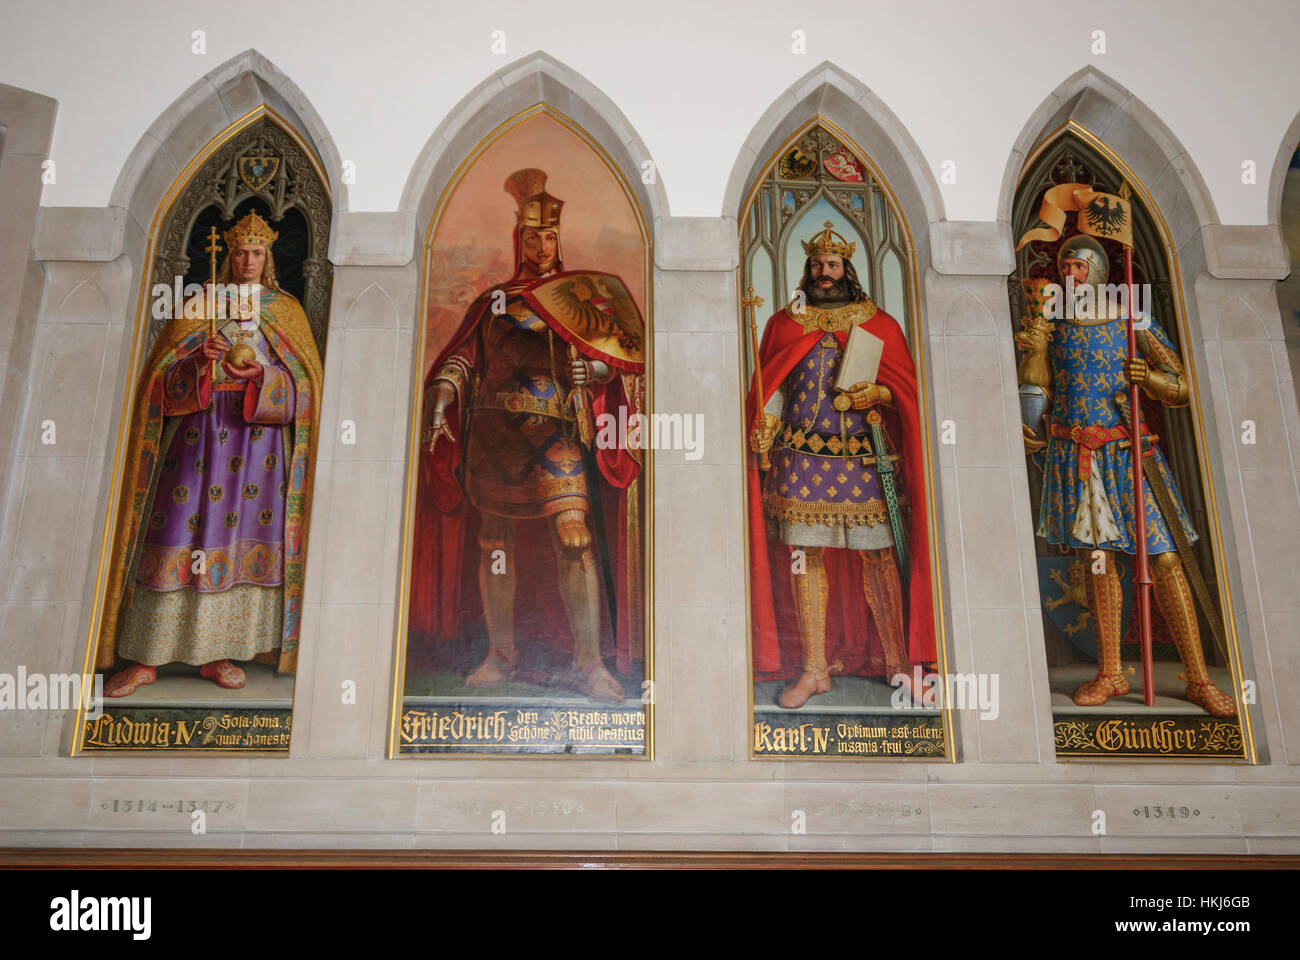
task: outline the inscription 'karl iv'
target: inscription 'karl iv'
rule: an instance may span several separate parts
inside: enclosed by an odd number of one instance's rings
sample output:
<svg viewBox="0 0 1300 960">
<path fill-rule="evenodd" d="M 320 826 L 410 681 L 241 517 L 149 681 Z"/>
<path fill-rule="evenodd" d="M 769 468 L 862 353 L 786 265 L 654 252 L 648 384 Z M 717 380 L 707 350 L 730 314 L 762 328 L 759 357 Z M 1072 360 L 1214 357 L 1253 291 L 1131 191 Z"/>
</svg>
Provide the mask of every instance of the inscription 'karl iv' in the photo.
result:
<svg viewBox="0 0 1300 960">
<path fill-rule="evenodd" d="M 771 724 L 757 721 L 754 725 L 754 749 L 756 753 L 825 753 L 829 740 L 829 730 L 810 723 L 788 728 L 774 728 Z"/>
</svg>

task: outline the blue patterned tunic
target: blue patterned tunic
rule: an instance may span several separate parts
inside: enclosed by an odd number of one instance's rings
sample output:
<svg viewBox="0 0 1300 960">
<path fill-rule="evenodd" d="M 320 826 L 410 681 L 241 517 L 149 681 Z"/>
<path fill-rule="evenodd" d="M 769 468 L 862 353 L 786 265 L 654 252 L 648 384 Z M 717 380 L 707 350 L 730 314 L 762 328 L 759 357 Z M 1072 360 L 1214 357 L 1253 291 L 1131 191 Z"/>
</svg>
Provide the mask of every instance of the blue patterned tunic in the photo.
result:
<svg viewBox="0 0 1300 960">
<path fill-rule="evenodd" d="M 1044 486 L 1037 533 L 1051 543 L 1080 548 L 1100 547 L 1135 554 L 1132 451 L 1119 440 L 1105 443 L 1090 453 L 1091 469 L 1099 478 L 1117 533 L 1094 545 L 1091 539 L 1080 539 L 1075 529 L 1082 503 L 1085 514 L 1091 514 L 1087 499 L 1089 484 L 1079 479 L 1079 444 L 1072 439 L 1051 436 L 1045 451 Z M 1051 345 L 1053 368 L 1053 398 L 1052 421 L 1070 427 L 1095 426 L 1108 429 L 1123 424 L 1123 417 L 1112 397 L 1130 386 L 1124 372 L 1126 357 L 1126 319 L 1120 318 L 1094 322 L 1058 321 Z M 1176 548 L 1147 483 L 1143 483 L 1148 552 L 1152 554 L 1171 552 Z M 1173 497 L 1179 521 L 1191 542 L 1197 539 L 1162 451 L 1157 447 L 1153 458 Z M 1172 351 L 1174 346 L 1154 321 L 1147 332 Z M 1104 506 L 1098 527 L 1107 534 Z"/>
</svg>

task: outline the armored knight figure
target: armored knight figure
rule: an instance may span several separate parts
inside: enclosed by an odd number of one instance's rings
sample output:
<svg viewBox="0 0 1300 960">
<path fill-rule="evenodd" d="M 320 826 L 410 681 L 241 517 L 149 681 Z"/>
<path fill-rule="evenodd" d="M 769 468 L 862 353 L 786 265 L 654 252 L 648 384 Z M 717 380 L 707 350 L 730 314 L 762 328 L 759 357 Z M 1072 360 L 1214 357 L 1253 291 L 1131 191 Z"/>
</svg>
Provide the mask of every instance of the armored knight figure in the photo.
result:
<svg viewBox="0 0 1300 960">
<path fill-rule="evenodd" d="M 486 657 L 466 677 L 468 687 L 499 685 L 512 677 L 520 655 L 516 647 L 516 597 L 521 563 L 553 573 L 567 625 L 544 623 L 538 598 L 526 601 L 528 629 L 558 646 L 561 632 L 571 634 L 575 686 L 594 699 L 622 700 L 625 690 L 601 661 L 602 575 L 624 622 L 639 600 L 617 590 L 629 582 L 624 574 L 635 550 L 630 543 L 609 563 L 601 558 L 628 507 L 624 494 L 639 473 L 639 450 L 592 450 L 591 414 L 625 405 L 636 408 L 643 332 L 639 314 L 621 282 L 614 275 L 563 270 L 559 228 L 562 201 L 545 191 L 546 173 L 535 168 L 513 172 L 504 187 L 517 203 L 514 278 L 484 292 L 471 305 L 460 328 L 431 369 L 425 385 L 424 476 L 440 513 L 439 550 L 456 556 L 447 566 L 458 567 L 460 544 L 478 543 L 478 588 L 489 642 Z M 463 616 L 453 576 L 435 584 L 433 600 L 446 637 L 456 636 Z M 540 524 L 547 528 L 555 559 L 539 557 L 523 536 L 536 536 Z M 621 353 L 616 361 L 592 344 L 611 332 Z"/>
<path fill-rule="evenodd" d="M 756 670 L 780 676 L 785 671 L 779 653 L 783 603 L 793 602 L 799 633 L 802 670 L 779 694 L 778 704 L 792 710 L 831 688 L 831 672 L 875 674 L 913 689 L 912 667 L 935 661 L 928 559 L 926 511 L 914 365 L 899 323 L 865 296 L 850 259 L 856 246 L 826 225 L 823 230 L 803 245 L 806 258 L 801 288 L 807 305 L 796 300 L 767 321 L 758 357 L 759 373 L 750 396 L 750 521 Z M 876 382 L 858 382 L 839 394 L 834 386 L 850 332 L 856 326 L 884 342 Z M 865 601 L 878 643 L 868 642 L 866 611 L 844 613 Z M 868 647 L 881 650 L 884 662 L 872 661 Z M 828 658 L 828 612 L 832 613 L 831 654 Z"/>
<path fill-rule="evenodd" d="M 1109 273 L 1109 258 L 1100 243 L 1088 235 L 1075 235 L 1062 243 L 1056 260 L 1068 292 L 1071 281 L 1078 308 L 1055 321 L 1044 308 L 1053 301 L 1051 281 L 1039 278 L 1022 280 L 1029 307 L 1016 343 L 1023 352 L 1018 371 L 1023 407 L 1028 411 L 1023 426 L 1027 453 L 1044 453 L 1044 476 L 1037 534 L 1051 543 L 1077 549 L 1088 567 L 1087 595 L 1099 649 L 1099 672 L 1073 694 L 1075 704 L 1092 707 L 1129 692 L 1120 654 L 1123 592 L 1114 554 L 1135 555 L 1133 462 L 1127 391 L 1131 382 L 1167 408 L 1188 405 L 1188 382 L 1181 359 L 1161 327 L 1139 312 L 1136 339 L 1141 356 L 1130 361 L 1126 355 L 1127 312 L 1100 295 Z M 1162 515 L 1151 481 L 1144 485 L 1144 508 L 1155 603 L 1171 634 L 1185 668 L 1186 698 L 1219 718 L 1236 715 L 1234 700 L 1213 685 L 1206 670 L 1193 595 L 1178 549 L 1176 523 L 1188 545 L 1198 539 L 1156 436 L 1144 429 L 1143 456 L 1152 459 L 1175 516 Z M 1093 562 L 1097 550 L 1105 552 L 1104 563 Z"/>
</svg>

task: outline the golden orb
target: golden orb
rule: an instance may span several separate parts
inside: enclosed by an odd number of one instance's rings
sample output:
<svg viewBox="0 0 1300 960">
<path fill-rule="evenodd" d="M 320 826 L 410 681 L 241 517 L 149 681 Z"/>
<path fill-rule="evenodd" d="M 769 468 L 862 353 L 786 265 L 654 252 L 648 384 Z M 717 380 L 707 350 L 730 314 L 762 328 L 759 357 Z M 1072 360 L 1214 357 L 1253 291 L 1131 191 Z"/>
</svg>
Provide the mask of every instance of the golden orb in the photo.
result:
<svg viewBox="0 0 1300 960">
<path fill-rule="evenodd" d="M 251 346 L 245 343 L 236 343 L 223 355 L 223 361 L 236 368 L 258 363 L 257 354 Z"/>
</svg>

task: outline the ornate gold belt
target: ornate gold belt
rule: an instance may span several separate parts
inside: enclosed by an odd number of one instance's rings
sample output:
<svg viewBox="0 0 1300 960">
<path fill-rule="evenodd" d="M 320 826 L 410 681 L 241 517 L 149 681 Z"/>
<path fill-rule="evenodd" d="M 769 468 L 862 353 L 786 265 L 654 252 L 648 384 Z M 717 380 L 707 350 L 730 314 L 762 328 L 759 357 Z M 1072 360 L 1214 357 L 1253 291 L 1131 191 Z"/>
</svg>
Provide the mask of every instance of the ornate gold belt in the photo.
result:
<svg viewBox="0 0 1300 960">
<path fill-rule="evenodd" d="M 565 410 L 557 398 L 540 398 L 521 391 L 506 391 L 492 392 L 480 390 L 475 394 L 474 409 L 500 409 L 515 413 L 525 413 L 541 415 L 563 420 L 573 420 L 573 414 Z"/>
<path fill-rule="evenodd" d="M 792 450 L 825 457 L 862 457 L 865 463 L 872 463 L 876 462 L 867 432 L 843 438 L 837 434 L 825 434 L 796 428 L 787 424 L 780 438 L 781 444 Z M 890 455 L 890 460 L 899 460 L 898 455 Z"/>
</svg>

